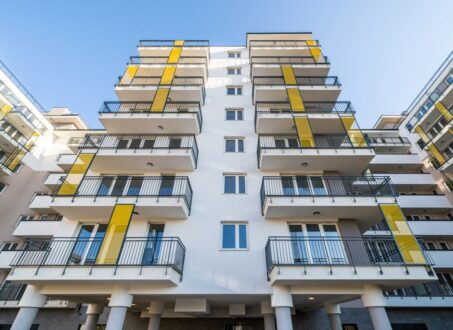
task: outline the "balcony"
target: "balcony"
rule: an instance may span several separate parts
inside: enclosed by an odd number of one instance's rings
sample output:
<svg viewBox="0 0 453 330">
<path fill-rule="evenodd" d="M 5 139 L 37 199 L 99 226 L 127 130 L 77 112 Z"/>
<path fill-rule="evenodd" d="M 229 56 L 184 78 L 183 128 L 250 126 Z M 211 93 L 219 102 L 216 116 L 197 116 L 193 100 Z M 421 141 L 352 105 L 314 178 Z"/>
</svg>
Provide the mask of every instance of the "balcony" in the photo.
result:
<svg viewBox="0 0 453 330">
<path fill-rule="evenodd" d="M 364 146 L 354 146 L 347 135 L 329 135 L 313 135 L 315 147 L 305 147 L 301 146 L 297 135 L 259 135 L 257 154 L 258 156 L 258 164 L 261 169 L 266 171 L 270 170 L 281 171 L 285 170 L 292 171 L 301 170 L 303 165 L 303 171 L 336 171 L 344 175 L 353 175 L 361 174 L 367 168 L 369 163 L 374 156 L 373 150 L 365 144 Z"/>
<path fill-rule="evenodd" d="M 176 102 L 187 101 L 204 104 L 205 96 L 205 80 L 203 76 L 175 76 L 170 84 L 162 84 L 162 75 L 148 76 L 137 76 L 137 75 L 126 83 L 121 81 L 121 77 L 119 78 L 119 82 L 115 86 L 115 91 L 120 101 L 129 102 L 138 101 L 143 102 L 149 102 L 154 99 L 158 88 L 166 88 L 170 89 L 168 96 L 169 99 Z"/>
<path fill-rule="evenodd" d="M 250 77 L 271 76 L 280 76 L 282 71 L 281 70 L 281 65 L 291 65 L 296 76 L 327 76 L 329 72 L 330 64 L 326 56 L 317 60 L 316 60 L 311 56 L 251 56 L 250 61 L 251 68 Z"/>
<path fill-rule="evenodd" d="M 429 250 L 430 255 L 431 255 L 433 266 L 437 270 L 441 269 L 440 270 L 444 269 L 445 270 L 449 270 L 453 269 L 453 250 Z"/>
<path fill-rule="evenodd" d="M 13 151 L 17 148 L 25 148 L 25 144 L 27 143 L 28 139 L 17 131 L 16 129 L 11 129 L 0 126 L 0 145 L 3 150 L 8 153 L 14 152 Z"/>
<path fill-rule="evenodd" d="M 57 194 L 64 182 L 59 185 L 53 194 L 36 194 L 31 203 L 30 208 L 40 213 L 48 212 L 52 210 L 69 219 L 89 221 L 91 219 L 108 220 L 116 204 L 135 204 L 136 217 L 142 218 L 179 219 L 185 219 L 189 216 L 192 202 L 192 189 L 188 178 L 167 176 L 158 177 L 146 176 L 85 176 L 73 194 L 63 195 Z"/>
<path fill-rule="evenodd" d="M 174 45 L 175 40 L 141 40 L 137 48 L 139 56 L 147 56 L 168 57 Z M 208 40 L 184 40 L 181 53 L 181 57 L 192 56 L 198 56 L 205 57 L 209 62 L 210 52 L 210 45 Z"/>
<path fill-rule="evenodd" d="M 389 173 L 390 174 L 382 173 L 372 173 L 379 176 L 384 176 L 388 175 L 397 191 L 429 191 L 434 190 L 437 184 L 433 176 L 429 173 L 395 173 L 397 174 Z"/>
<path fill-rule="evenodd" d="M 320 124 L 325 127 L 332 125 L 338 125 L 339 117 L 343 115 L 351 116 L 355 113 L 350 102 L 304 102 L 305 112 L 292 112 L 291 104 L 287 101 L 282 102 L 255 102 L 255 129 L 257 133 L 272 134 L 291 133 L 295 132 L 294 114 L 307 114 L 308 118 L 314 120 L 322 121 Z M 331 134 L 334 128 L 333 126 L 330 130 Z M 344 127 L 341 127 L 343 130 L 344 133 Z"/>
<path fill-rule="evenodd" d="M 96 152 L 96 156 L 90 166 L 91 171 L 106 173 L 121 173 L 138 174 L 153 170 L 192 171 L 196 168 L 198 156 L 198 150 L 195 135 L 87 135 L 79 147 L 82 152 Z"/>
<path fill-rule="evenodd" d="M 208 77 L 208 58 L 204 56 L 180 56 L 177 64 L 170 64 L 176 66 L 176 70 L 175 74 L 179 76 L 203 76 L 206 81 Z M 155 76 L 162 75 L 163 70 L 168 64 L 168 57 L 146 56 L 131 56 L 128 65 L 139 65 L 136 75 L 141 76 Z"/>
<path fill-rule="evenodd" d="M 77 158 L 77 155 L 75 154 L 59 154 L 59 155 L 56 160 L 56 164 L 65 172 L 67 172 L 70 170 Z M 78 145 L 83 141 L 81 138 Z M 79 151 L 77 150 L 73 150 L 77 153 Z"/>
<path fill-rule="evenodd" d="M 264 56 L 268 57 L 279 56 L 312 56 L 312 52 L 311 49 L 319 49 L 321 46 L 317 40 L 307 40 L 308 36 L 304 36 L 305 39 L 300 39 L 286 38 L 270 40 L 271 39 L 263 40 L 256 39 L 252 40 L 248 39 L 247 45 L 249 49 L 249 54 L 250 58 L 257 56 Z M 322 62 L 322 61 L 326 60 L 320 52 L 318 60 Z"/>
<path fill-rule="evenodd" d="M 22 215 L 17 223 L 12 236 L 25 238 L 30 237 L 51 237 L 56 234 L 59 226 L 63 217 L 61 215 L 53 214 L 49 214 L 45 215 L 37 216 L 32 216 Z"/>
<path fill-rule="evenodd" d="M 268 277 L 272 285 L 277 284 L 291 285 L 304 283 L 309 284 L 325 284 L 329 281 L 333 285 L 343 286 L 347 284 L 364 284 L 373 283 L 381 285 L 394 287 L 411 285 L 434 280 L 435 277 L 429 266 L 429 255 L 421 254 L 416 262 L 411 264 L 405 263 L 397 245 L 392 237 L 363 237 L 345 238 L 337 237 L 321 238 L 299 237 L 269 237 L 265 250 Z"/>
<path fill-rule="evenodd" d="M 77 283 L 81 284 L 100 280 L 104 283 L 123 283 L 127 281 L 173 285 L 177 285 L 180 281 L 183 273 L 185 254 L 185 247 L 179 238 L 175 237 L 148 238 L 144 237 L 126 237 L 118 252 L 114 256 L 111 252 L 106 259 L 102 257 L 101 252 L 104 248 L 102 238 L 91 238 L 87 239 L 75 238 L 54 238 L 47 245 L 40 248 L 26 248 L 18 254 L 11 264 L 14 269 L 8 276 L 8 280 L 29 283 L 42 283 L 48 281 L 58 281 L 72 284 Z"/>
<path fill-rule="evenodd" d="M 179 102 L 167 101 L 162 112 L 155 112 L 151 111 L 153 102 L 105 102 L 99 113 L 101 122 L 109 133 L 118 134 L 168 134 L 172 133 L 177 134 L 197 134 L 201 132 L 202 124 L 202 116 L 200 103 L 196 102 Z"/>
<path fill-rule="evenodd" d="M 407 221 L 414 235 L 427 237 L 432 236 L 436 237 L 441 236 L 453 236 L 453 219 L 434 219 L 430 220 L 413 220 Z"/>
<path fill-rule="evenodd" d="M 370 163 L 369 168 L 373 173 L 386 172 L 399 172 L 403 171 L 414 172 L 418 171 L 422 168 L 423 164 L 422 160 L 418 154 L 407 154 L 403 155 L 397 154 L 377 154 Z"/>
<path fill-rule="evenodd" d="M 453 307 L 453 287 L 445 282 L 435 281 L 437 282 L 426 283 L 410 287 L 393 290 L 385 292 L 387 307 L 426 308 L 449 308 Z"/>
<path fill-rule="evenodd" d="M 25 293 L 26 285 L 24 284 L 13 284 L 9 282 L 5 282 L 7 283 L 3 283 L 0 287 L 0 302 L 2 302 L 5 304 L 8 302 L 14 301 L 18 302 L 22 298 L 24 291 Z"/>
<path fill-rule="evenodd" d="M 408 138 L 404 137 L 381 137 L 367 136 L 367 140 L 369 145 L 375 149 L 376 153 L 382 154 L 389 153 L 398 153 L 398 154 L 410 152 L 411 144 Z"/>
<path fill-rule="evenodd" d="M 313 76 L 307 77 L 295 76 L 296 84 L 289 85 L 285 83 L 283 76 L 278 77 L 272 76 L 265 76 L 261 77 L 254 77 L 252 81 L 253 83 L 252 97 L 254 102 L 280 102 L 287 101 L 288 97 L 286 88 L 298 88 L 301 96 L 304 101 L 318 101 L 327 101 L 331 102 L 336 101 L 341 91 L 341 85 L 337 77 L 333 76 Z"/>
<path fill-rule="evenodd" d="M 397 198 L 398 203 L 403 211 L 407 214 L 445 214 L 451 210 L 451 205 L 447 197 L 444 195 L 423 194 L 423 193 L 418 194 L 414 193 L 415 194 L 400 194 Z"/>
</svg>

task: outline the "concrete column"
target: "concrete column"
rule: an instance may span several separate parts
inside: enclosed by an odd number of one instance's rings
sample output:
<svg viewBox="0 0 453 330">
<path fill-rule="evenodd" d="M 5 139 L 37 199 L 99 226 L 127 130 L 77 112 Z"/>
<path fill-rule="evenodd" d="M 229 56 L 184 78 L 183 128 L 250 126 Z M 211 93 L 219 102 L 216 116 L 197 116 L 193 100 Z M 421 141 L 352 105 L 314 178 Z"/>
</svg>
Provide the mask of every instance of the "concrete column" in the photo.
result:
<svg viewBox="0 0 453 330">
<path fill-rule="evenodd" d="M 363 305 L 367 308 L 370 315 L 373 326 L 375 330 L 392 330 L 391 325 L 387 314 L 385 308 L 386 303 L 381 288 L 375 285 L 365 285 L 364 288 L 365 292 L 362 296 Z"/>
<path fill-rule="evenodd" d="M 160 324 L 161 315 L 163 312 L 164 308 L 164 304 L 158 301 L 154 301 L 150 303 L 149 310 L 149 315 L 150 317 L 148 325 L 148 330 L 159 330 Z"/>
<path fill-rule="evenodd" d="M 97 325 L 99 317 L 102 312 L 104 308 L 104 305 L 98 304 L 89 304 L 86 312 L 87 316 L 86 321 L 84 325 L 84 330 L 96 330 Z"/>
<path fill-rule="evenodd" d="M 331 330 L 342 330 L 342 326 L 340 314 L 341 314 L 341 310 L 340 309 L 339 304 L 335 304 L 325 303 L 324 306 L 326 312 L 329 318 L 329 319 Z"/>
<path fill-rule="evenodd" d="M 293 305 L 292 296 L 289 287 L 285 286 L 274 286 L 271 300 L 271 304 L 275 311 L 277 330 L 292 330 L 292 317 L 291 312 Z"/>
<path fill-rule="evenodd" d="M 44 306 L 47 300 L 47 296 L 40 294 L 39 287 L 32 285 L 28 285 L 19 303 L 20 309 L 12 325 L 11 330 L 29 330 L 33 324 L 33 322 L 40 308 Z"/>
<path fill-rule="evenodd" d="M 263 314 L 264 322 L 264 330 L 276 330 L 274 311 L 269 300 L 263 300 L 265 301 L 261 301 L 261 314 Z"/>
<path fill-rule="evenodd" d="M 109 302 L 110 311 L 108 319 L 106 326 L 106 330 L 123 330 L 124 321 L 126 316 L 127 310 L 132 304 L 133 296 L 129 294 L 126 288 L 119 287 L 114 289 Z"/>
</svg>

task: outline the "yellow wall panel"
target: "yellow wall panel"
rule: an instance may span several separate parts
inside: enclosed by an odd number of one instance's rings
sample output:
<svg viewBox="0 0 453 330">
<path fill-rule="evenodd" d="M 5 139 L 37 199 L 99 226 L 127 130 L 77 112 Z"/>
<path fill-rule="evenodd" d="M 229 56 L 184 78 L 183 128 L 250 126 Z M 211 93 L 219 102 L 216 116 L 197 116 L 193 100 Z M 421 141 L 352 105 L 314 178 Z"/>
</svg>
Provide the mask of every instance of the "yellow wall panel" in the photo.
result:
<svg viewBox="0 0 453 330">
<path fill-rule="evenodd" d="M 431 154 L 437 161 L 441 167 L 444 163 L 445 165 L 446 160 L 444 157 L 440 152 L 436 146 L 432 143 L 428 145 L 428 148 Z"/>
<path fill-rule="evenodd" d="M 421 138 L 424 143 L 428 143 L 430 139 L 429 138 L 426 134 L 422 127 L 419 125 L 415 127 L 415 131 Z"/>
<path fill-rule="evenodd" d="M 151 108 L 151 112 L 163 112 L 165 107 L 168 96 L 170 89 L 168 88 L 159 88 L 156 92 Z"/>
<path fill-rule="evenodd" d="M 440 112 L 449 123 L 453 118 L 453 116 L 450 112 L 441 102 L 437 102 L 435 105 L 436 109 Z"/>
<path fill-rule="evenodd" d="M 425 264 L 426 262 L 423 252 L 422 252 L 416 239 L 413 235 L 411 230 L 398 204 L 379 204 L 382 212 L 400 252 L 404 262 L 408 264 Z"/>
<path fill-rule="evenodd" d="M 120 84 L 130 84 L 135 76 L 138 70 L 138 65 L 128 65 L 126 71 L 121 79 Z"/>
<path fill-rule="evenodd" d="M 4 118 L 13 108 L 11 105 L 7 104 L 5 104 L 0 110 L 0 120 Z"/>
<path fill-rule="evenodd" d="M 290 102 L 291 108 L 293 112 L 304 112 L 305 110 L 302 98 L 300 92 L 298 88 L 287 88 L 287 92 Z"/>
<path fill-rule="evenodd" d="M 64 181 L 61 185 L 57 193 L 57 195 L 63 196 L 74 195 L 85 174 L 88 170 L 91 163 L 95 156 L 95 153 L 84 153 L 78 155 L 74 163 L 68 173 Z"/>
<path fill-rule="evenodd" d="M 184 45 L 184 40 L 175 40 L 173 46 L 176 47 L 183 47 Z"/>
<path fill-rule="evenodd" d="M 176 68 L 176 66 L 166 66 L 163 72 L 163 74 L 160 83 L 162 85 L 168 85 L 172 84 L 173 79 L 175 74 Z"/>
<path fill-rule="evenodd" d="M 284 65 L 280 67 L 283 75 L 284 81 L 286 85 L 294 85 L 297 83 L 295 75 L 293 69 L 291 65 Z"/>
<path fill-rule="evenodd" d="M 309 118 L 303 117 L 294 117 L 295 122 L 298 135 L 300 144 L 301 147 L 310 148 L 316 147 L 315 146 L 315 142 L 313 136 L 308 119 Z"/>
<path fill-rule="evenodd" d="M 167 63 L 171 64 L 175 64 L 178 63 L 182 50 L 182 48 L 180 47 L 173 47 L 171 51 L 169 56 L 168 59 Z"/>
<path fill-rule="evenodd" d="M 135 206 L 135 204 L 116 204 L 113 210 L 104 238 L 97 257 L 96 264 L 114 264 L 117 262 L 121 249 Z"/>
</svg>

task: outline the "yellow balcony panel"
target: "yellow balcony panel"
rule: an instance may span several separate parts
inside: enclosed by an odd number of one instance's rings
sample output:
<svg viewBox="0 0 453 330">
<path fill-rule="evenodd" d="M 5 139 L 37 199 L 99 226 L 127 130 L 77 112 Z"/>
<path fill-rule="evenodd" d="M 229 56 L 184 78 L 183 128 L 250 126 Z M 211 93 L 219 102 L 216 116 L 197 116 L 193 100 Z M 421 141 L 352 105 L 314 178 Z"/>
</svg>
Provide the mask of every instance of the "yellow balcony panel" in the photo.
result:
<svg viewBox="0 0 453 330">
<path fill-rule="evenodd" d="M 202 122 L 201 106 L 199 102 L 190 102 L 184 101 L 178 102 L 173 99 L 173 91 L 170 91 L 170 97 L 172 101 L 167 101 L 162 111 L 152 111 L 153 106 L 153 102 L 105 102 L 99 113 L 101 121 L 106 130 L 113 134 L 197 134 L 201 132 Z"/>
</svg>

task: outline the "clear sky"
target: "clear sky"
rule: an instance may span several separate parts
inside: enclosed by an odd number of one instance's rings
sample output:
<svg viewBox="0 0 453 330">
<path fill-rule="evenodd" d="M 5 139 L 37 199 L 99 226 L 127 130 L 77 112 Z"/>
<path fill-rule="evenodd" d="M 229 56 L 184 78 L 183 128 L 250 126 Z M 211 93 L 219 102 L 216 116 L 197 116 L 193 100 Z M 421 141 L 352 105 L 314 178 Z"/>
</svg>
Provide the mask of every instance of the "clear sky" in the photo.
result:
<svg viewBox="0 0 453 330">
<path fill-rule="evenodd" d="M 381 114 L 401 113 L 405 109 L 453 48 L 453 0 L 320 0 L 316 1 L 296 0 L 191 0 L 180 1 L 98 0 L 20 0 L 14 1 L 2 1 L 1 10 L 0 57 L 46 109 L 55 106 L 65 106 L 82 115 L 91 127 L 98 128 L 97 112 L 103 100 L 116 100 L 113 87 L 131 55 L 136 55 L 136 45 L 140 39 L 209 39 L 212 45 L 244 45 L 246 32 L 312 31 L 315 38 L 320 40 L 324 54 L 328 56 L 332 64 L 331 74 L 338 75 L 343 85 L 341 100 L 351 100 L 362 128 L 370 127 Z"/>
</svg>

